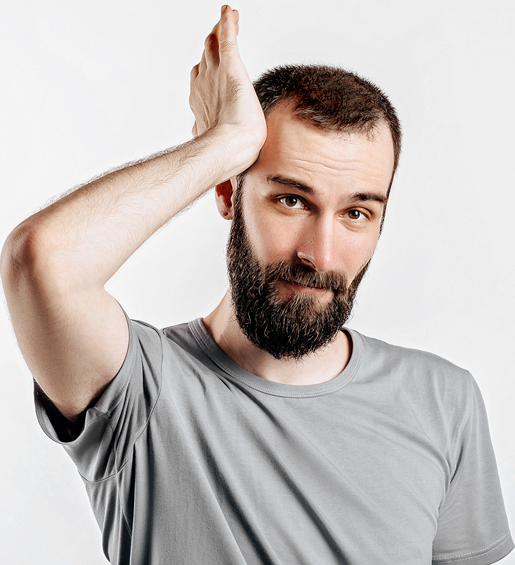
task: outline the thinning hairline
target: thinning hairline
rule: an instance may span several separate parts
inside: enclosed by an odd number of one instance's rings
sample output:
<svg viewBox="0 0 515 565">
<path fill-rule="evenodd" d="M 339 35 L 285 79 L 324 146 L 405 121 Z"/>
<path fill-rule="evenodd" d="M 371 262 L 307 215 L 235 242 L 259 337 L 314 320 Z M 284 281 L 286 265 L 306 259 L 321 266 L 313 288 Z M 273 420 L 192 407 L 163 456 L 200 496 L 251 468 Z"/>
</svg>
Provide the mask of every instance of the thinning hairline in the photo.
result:
<svg viewBox="0 0 515 565">
<path fill-rule="evenodd" d="M 392 127 L 385 113 L 379 107 L 369 119 L 360 123 L 354 123 L 343 125 L 336 122 L 325 124 L 311 116 L 309 110 L 300 104 L 298 96 L 293 95 L 281 98 L 262 108 L 265 118 L 274 111 L 284 106 L 296 118 L 307 125 L 311 125 L 313 128 L 338 135 L 353 134 L 362 135 L 371 141 L 382 124 L 387 127 L 393 139 Z M 395 142 L 394 144 L 394 153 L 395 151 Z"/>
<path fill-rule="evenodd" d="M 274 102 L 266 108 L 262 108 L 266 119 L 271 112 L 283 106 L 290 110 L 291 114 L 306 125 L 312 127 L 317 130 L 342 137 L 354 134 L 362 136 L 369 141 L 374 141 L 382 126 L 386 128 L 390 136 L 393 148 L 394 158 L 394 162 L 392 174 L 387 192 L 388 197 L 398 167 L 401 147 L 400 142 L 396 144 L 393 126 L 385 113 L 380 109 L 377 110 L 377 114 L 362 124 L 352 124 L 340 127 L 336 125 L 332 126 L 326 126 L 312 119 L 307 112 L 303 112 L 302 108 L 297 110 L 296 104 L 297 98 L 287 96 Z M 247 170 L 240 174 L 246 175 Z"/>
</svg>

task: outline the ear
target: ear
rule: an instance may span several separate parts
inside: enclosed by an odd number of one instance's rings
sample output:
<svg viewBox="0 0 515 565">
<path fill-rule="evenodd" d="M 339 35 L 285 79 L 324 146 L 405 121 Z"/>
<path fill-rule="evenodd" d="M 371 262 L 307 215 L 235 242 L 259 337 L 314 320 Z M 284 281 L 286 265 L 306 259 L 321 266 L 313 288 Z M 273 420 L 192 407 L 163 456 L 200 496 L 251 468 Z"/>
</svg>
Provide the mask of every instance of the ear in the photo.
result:
<svg viewBox="0 0 515 565">
<path fill-rule="evenodd" d="M 232 178 L 216 186 L 215 189 L 216 202 L 219 212 L 224 219 L 231 220 L 233 219 L 233 207 L 236 184 L 236 178 Z"/>
</svg>

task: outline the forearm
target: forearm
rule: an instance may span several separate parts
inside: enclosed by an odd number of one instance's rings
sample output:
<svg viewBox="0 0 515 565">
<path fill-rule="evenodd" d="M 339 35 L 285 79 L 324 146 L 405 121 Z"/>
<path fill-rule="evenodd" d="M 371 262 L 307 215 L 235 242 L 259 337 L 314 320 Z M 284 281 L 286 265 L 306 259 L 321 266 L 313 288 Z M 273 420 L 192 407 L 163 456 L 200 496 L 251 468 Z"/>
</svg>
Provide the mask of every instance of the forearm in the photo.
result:
<svg viewBox="0 0 515 565">
<path fill-rule="evenodd" d="M 176 214 L 213 186 L 229 179 L 250 167 L 257 158 L 266 137 L 266 122 L 254 89 L 239 55 L 236 42 L 238 13 L 228 8 L 222 12 L 220 20 L 206 40 L 201 62 L 191 70 L 190 105 L 195 116 L 194 140 L 176 149 L 108 174 L 87 184 L 30 217 L 14 229 L 2 251 L 2 271 L 4 278 L 14 281 L 22 280 L 34 287 L 37 295 L 40 288 L 47 288 L 49 296 L 62 293 L 69 294 L 101 288 L 133 253 L 156 231 Z"/>
<path fill-rule="evenodd" d="M 176 149 L 108 174 L 80 188 L 30 217 L 17 228 L 12 239 L 18 241 L 19 253 L 34 257 L 29 263 L 37 270 L 59 279 L 61 285 L 78 290 L 82 288 L 103 286 L 129 257 L 156 231 L 176 214 L 214 185 L 239 172 L 239 163 L 229 163 L 221 149 L 224 142 L 218 133 L 209 132 Z"/>
<path fill-rule="evenodd" d="M 83 186 L 27 219 L 11 232 L 0 256 L 0 273 L 13 326 L 22 352 L 35 379 L 65 417 L 72 418 L 82 413 L 101 394 L 119 371 L 127 354 L 129 331 L 124 313 L 117 302 L 103 287 L 110 278 L 141 244 L 176 214 L 213 186 L 224 183 L 255 163 L 266 137 L 266 122 L 255 92 L 237 51 L 238 13 L 227 7 L 207 39 L 200 63 L 193 68 L 191 75 L 190 105 L 195 116 L 194 140 L 178 148 L 110 173 Z"/>
</svg>

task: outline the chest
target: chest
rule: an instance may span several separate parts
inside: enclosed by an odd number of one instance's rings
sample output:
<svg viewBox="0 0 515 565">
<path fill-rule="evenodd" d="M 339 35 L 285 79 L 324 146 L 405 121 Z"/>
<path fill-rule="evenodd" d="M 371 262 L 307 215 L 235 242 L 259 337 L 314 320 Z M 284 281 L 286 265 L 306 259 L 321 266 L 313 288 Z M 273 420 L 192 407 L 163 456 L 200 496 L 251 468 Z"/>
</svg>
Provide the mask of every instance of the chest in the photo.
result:
<svg viewBox="0 0 515 565">
<path fill-rule="evenodd" d="M 415 563 L 420 555 L 431 555 L 431 545 L 436 533 L 439 507 L 444 497 L 449 474 L 448 463 L 438 442 L 409 406 L 403 406 L 401 402 L 361 402 L 351 395 L 330 395 L 314 399 L 270 398 L 241 389 L 225 386 L 214 393 L 204 390 L 189 396 L 184 390 L 174 398 L 181 398 L 179 405 L 171 398 L 157 410 L 148 429 L 146 443 L 159 442 L 159 447 L 138 457 L 152 457 L 159 451 L 155 481 L 163 481 L 163 489 L 175 491 L 171 499 L 177 499 L 195 482 L 202 497 L 218 508 L 227 526 L 240 541 L 254 535 L 286 554 L 304 538 L 311 540 L 302 553 L 316 559 L 331 547 L 344 548 L 347 556 L 355 553 L 359 563 L 368 552 L 367 561 L 379 563 L 388 555 L 386 562 Z M 167 452 L 170 460 L 163 466 L 162 458 Z M 165 388 L 162 394 L 173 394 Z M 406 562 L 399 551 L 406 553 Z"/>
</svg>

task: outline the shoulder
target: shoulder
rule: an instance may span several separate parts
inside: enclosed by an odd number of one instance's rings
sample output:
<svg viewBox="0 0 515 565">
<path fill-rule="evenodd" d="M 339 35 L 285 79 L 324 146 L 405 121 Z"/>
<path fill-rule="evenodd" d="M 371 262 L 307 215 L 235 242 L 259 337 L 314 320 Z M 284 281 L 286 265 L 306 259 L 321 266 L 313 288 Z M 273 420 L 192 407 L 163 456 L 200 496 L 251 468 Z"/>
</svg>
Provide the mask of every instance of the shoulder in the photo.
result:
<svg viewBox="0 0 515 565">
<path fill-rule="evenodd" d="M 351 334 L 356 344 L 361 350 L 361 364 L 365 378 L 387 380 L 391 383 L 397 383 L 406 394 L 442 405 L 468 410 L 476 397 L 480 395 L 477 384 L 469 371 L 438 355 L 427 351 L 390 344 L 384 341 L 361 334 L 351 329 Z"/>
<path fill-rule="evenodd" d="M 161 356 L 164 348 L 180 345 L 184 339 L 184 335 L 187 330 L 187 324 L 183 324 L 162 328 L 160 329 L 148 322 L 136 319 L 131 319 L 126 314 L 129 327 L 130 337 L 130 346 L 136 351 L 142 351 L 148 356 Z"/>
<path fill-rule="evenodd" d="M 428 369 L 432 371 L 441 371 L 448 373 L 466 375 L 470 374 L 467 370 L 436 354 L 428 351 L 396 345 L 384 341 L 379 339 L 363 335 L 355 330 L 350 330 L 353 340 L 359 341 L 358 345 L 362 347 L 364 355 L 369 358 L 374 358 L 387 366 L 394 366 L 401 365 L 405 368 L 418 369 Z"/>
</svg>

